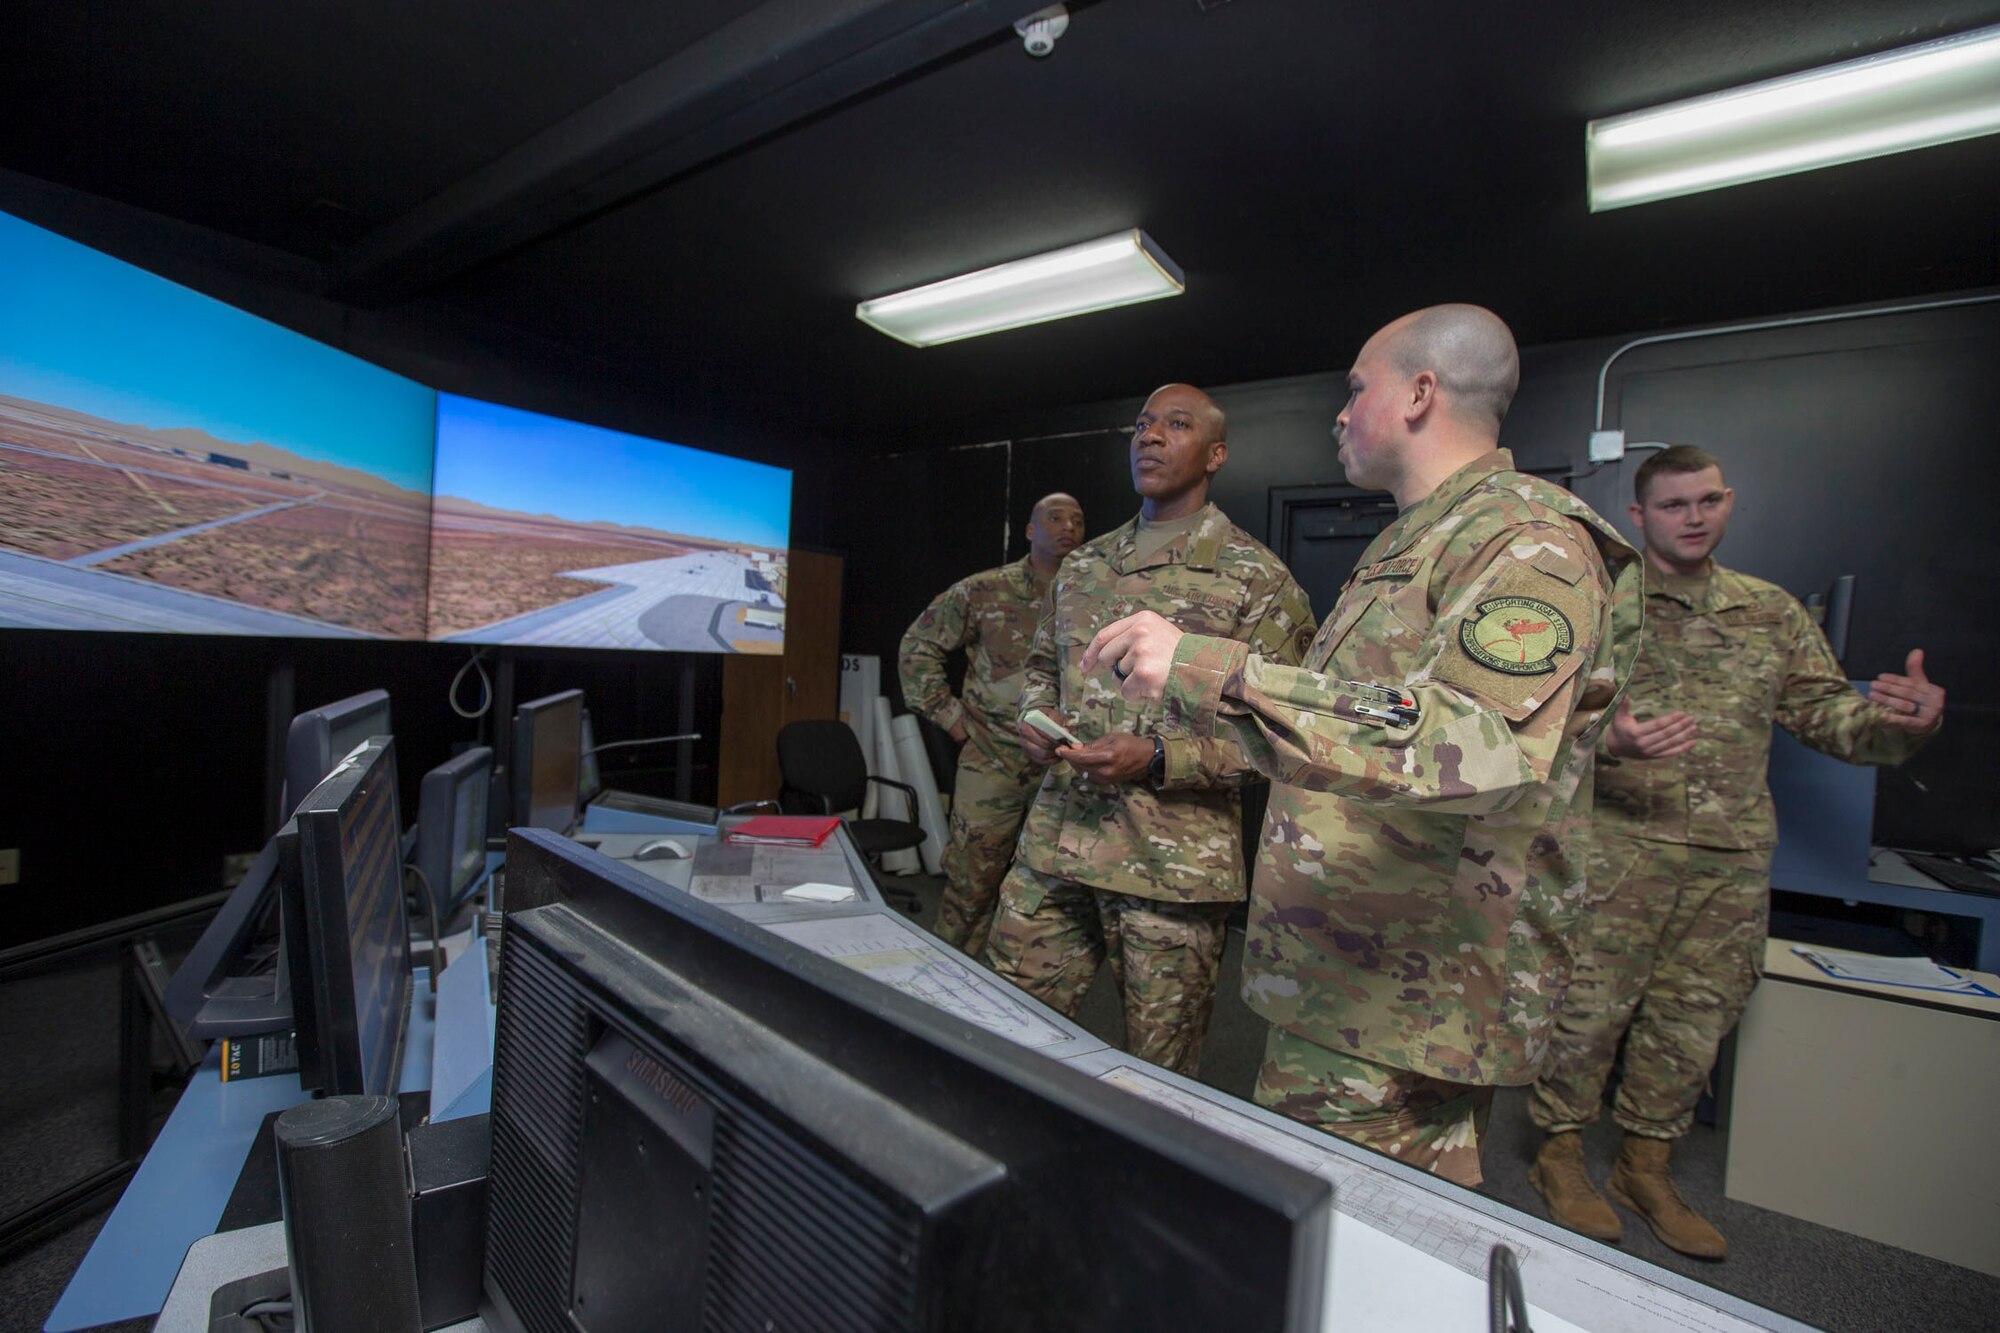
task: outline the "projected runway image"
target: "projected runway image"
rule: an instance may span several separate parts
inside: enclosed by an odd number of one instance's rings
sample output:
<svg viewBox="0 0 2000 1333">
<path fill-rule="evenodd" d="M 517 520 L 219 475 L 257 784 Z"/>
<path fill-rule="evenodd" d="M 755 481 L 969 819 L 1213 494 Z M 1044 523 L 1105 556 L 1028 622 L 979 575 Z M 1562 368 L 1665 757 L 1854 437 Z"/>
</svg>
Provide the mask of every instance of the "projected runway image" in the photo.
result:
<svg viewBox="0 0 2000 1333">
<path fill-rule="evenodd" d="M 448 641 L 569 647 L 768 653 L 782 652 L 790 475 L 782 469 L 478 401 L 440 396 L 430 567 L 430 635 Z"/>
<path fill-rule="evenodd" d="M 420 384 L 8 215 L 0 218 L 0 626 L 97 630 L 421 638 L 425 636 L 430 482 L 437 395 Z"/>
<path fill-rule="evenodd" d="M 11 627 L 296 635 L 421 637 L 423 625 L 428 499 L 352 469 L 326 465 L 269 446 L 231 444 L 192 428 L 157 430 L 0 395 L 0 485 L 7 517 L 0 544 L 0 624 Z"/>
</svg>

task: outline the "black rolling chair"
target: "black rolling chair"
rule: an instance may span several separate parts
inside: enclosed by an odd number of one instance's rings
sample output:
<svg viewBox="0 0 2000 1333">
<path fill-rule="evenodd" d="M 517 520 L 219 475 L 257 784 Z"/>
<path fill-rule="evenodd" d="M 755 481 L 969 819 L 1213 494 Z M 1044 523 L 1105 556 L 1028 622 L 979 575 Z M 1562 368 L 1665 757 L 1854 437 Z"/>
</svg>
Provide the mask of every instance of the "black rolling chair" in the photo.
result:
<svg viewBox="0 0 2000 1333">
<path fill-rule="evenodd" d="M 869 782 L 895 788 L 904 794 L 908 813 L 905 819 L 877 818 L 849 818 L 842 820 L 857 848 L 874 863 L 883 853 L 920 847 L 926 835 L 916 816 L 916 792 L 910 785 L 869 774 L 858 739 L 845 723 L 835 720 L 802 720 L 785 724 L 776 737 L 781 776 L 780 806 L 786 813 L 825 814 L 862 807 Z M 919 900 L 912 891 L 883 884 L 876 878 L 885 898 L 907 914 L 916 915 Z"/>
</svg>

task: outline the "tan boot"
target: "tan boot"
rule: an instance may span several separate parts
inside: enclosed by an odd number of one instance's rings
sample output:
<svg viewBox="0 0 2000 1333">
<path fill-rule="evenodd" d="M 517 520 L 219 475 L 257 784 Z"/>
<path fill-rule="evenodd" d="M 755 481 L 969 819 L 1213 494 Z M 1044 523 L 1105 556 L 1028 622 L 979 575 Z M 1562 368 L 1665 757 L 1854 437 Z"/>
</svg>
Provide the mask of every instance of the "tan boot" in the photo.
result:
<svg viewBox="0 0 2000 1333">
<path fill-rule="evenodd" d="M 1599 1241 L 1616 1242 L 1622 1237 L 1622 1224 L 1616 1214 L 1594 1186 L 1585 1167 L 1581 1132 L 1571 1131 L 1548 1134 L 1530 1171 L 1531 1182 L 1547 1203 L 1551 1221 Z"/>
<path fill-rule="evenodd" d="M 1685 1255 L 1718 1261 L 1727 1257 L 1727 1241 L 1716 1228 L 1687 1205 L 1674 1184 L 1668 1170 L 1671 1141 L 1627 1134 L 1607 1187 L 1613 1200 L 1643 1217 L 1661 1242 Z"/>
</svg>

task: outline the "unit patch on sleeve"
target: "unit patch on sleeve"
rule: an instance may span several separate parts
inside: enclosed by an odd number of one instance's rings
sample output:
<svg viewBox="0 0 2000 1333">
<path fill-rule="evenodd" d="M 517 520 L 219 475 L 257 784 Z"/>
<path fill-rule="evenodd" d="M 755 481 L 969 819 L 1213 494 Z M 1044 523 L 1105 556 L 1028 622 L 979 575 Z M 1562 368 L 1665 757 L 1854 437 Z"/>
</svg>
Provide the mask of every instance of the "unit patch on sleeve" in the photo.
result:
<svg viewBox="0 0 2000 1333">
<path fill-rule="evenodd" d="M 1479 602 L 1474 614 L 1461 621 L 1459 629 L 1460 646 L 1469 657 L 1486 668 L 1509 675 L 1530 676 L 1555 672 L 1560 657 L 1574 648 L 1574 632 L 1568 617 L 1545 600 L 1519 596 L 1501 596 Z"/>
</svg>

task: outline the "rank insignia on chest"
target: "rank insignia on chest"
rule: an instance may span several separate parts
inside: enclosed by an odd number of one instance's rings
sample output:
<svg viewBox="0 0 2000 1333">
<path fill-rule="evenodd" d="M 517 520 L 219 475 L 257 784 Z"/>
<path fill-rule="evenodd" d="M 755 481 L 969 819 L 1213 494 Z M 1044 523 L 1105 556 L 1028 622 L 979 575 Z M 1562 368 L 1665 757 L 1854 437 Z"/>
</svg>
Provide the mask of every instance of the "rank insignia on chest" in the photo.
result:
<svg viewBox="0 0 2000 1333">
<path fill-rule="evenodd" d="M 1470 658 L 1489 669 L 1511 675 L 1525 676 L 1546 674 L 1555 670 L 1558 655 L 1570 652 L 1575 641 L 1570 620 L 1548 602 L 1529 597 L 1503 596 L 1480 602 L 1474 615 L 1461 621 L 1459 631 L 1460 646 Z"/>
</svg>

